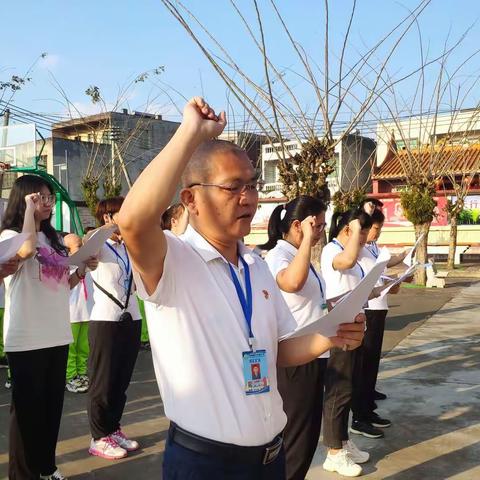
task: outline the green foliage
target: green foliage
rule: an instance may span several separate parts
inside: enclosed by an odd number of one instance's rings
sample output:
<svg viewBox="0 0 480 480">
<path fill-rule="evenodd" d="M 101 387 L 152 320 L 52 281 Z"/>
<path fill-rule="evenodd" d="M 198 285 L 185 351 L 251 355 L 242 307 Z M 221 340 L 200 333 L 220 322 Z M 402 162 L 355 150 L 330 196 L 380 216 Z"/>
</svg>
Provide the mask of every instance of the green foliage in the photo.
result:
<svg viewBox="0 0 480 480">
<path fill-rule="evenodd" d="M 104 175 L 102 184 L 105 198 L 110 198 L 118 196 L 121 194 L 122 186 L 120 180 L 117 178 L 113 178 L 112 175 Z"/>
<path fill-rule="evenodd" d="M 435 193 L 435 189 L 433 185 L 425 184 L 417 184 L 408 186 L 400 192 L 401 205 L 406 218 L 415 225 L 430 224 L 435 216 L 434 210 L 437 204 L 433 197 Z"/>
<path fill-rule="evenodd" d="M 101 94 L 100 90 L 98 86 L 91 85 L 86 89 L 85 94 L 90 97 L 93 104 L 95 104 L 101 101 Z"/>
<path fill-rule="evenodd" d="M 478 224 L 480 219 L 480 210 L 478 209 L 463 209 L 458 215 L 458 224 L 463 225 L 474 224 Z"/>
<path fill-rule="evenodd" d="M 355 189 L 350 191 L 339 191 L 335 193 L 333 197 L 334 211 L 335 213 L 348 211 L 352 208 L 356 208 L 360 206 L 363 201 L 368 197 L 364 189 Z"/>
<path fill-rule="evenodd" d="M 314 138 L 309 140 L 302 145 L 302 151 L 293 157 L 293 162 L 286 161 L 286 162 L 281 161 L 279 167 L 280 180 L 283 185 L 282 191 L 289 200 L 297 197 L 300 195 L 308 195 L 319 198 L 328 203 L 330 200 L 330 194 L 327 183 L 327 177 L 335 171 L 334 164 L 334 147 L 325 139 Z"/>
<path fill-rule="evenodd" d="M 82 193 L 88 208 L 93 216 L 95 215 L 96 206 L 99 200 L 97 194 L 98 189 L 99 187 L 99 183 L 98 178 L 88 177 L 84 177 L 81 183 Z"/>
<path fill-rule="evenodd" d="M 25 84 L 31 81 L 31 77 L 21 77 L 16 75 L 12 75 L 9 80 L 5 81 L 0 81 L 0 91 L 8 91 L 15 92 L 22 89 Z"/>
</svg>

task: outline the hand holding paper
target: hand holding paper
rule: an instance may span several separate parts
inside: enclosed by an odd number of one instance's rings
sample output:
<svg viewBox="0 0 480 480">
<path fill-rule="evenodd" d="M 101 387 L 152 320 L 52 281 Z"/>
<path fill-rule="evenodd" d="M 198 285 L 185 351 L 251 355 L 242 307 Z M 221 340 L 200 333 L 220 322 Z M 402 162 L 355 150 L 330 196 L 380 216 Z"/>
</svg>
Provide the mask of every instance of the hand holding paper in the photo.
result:
<svg viewBox="0 0 480 480">
<path fill-rule="evenodd" d="M 94 231 L 82 247 L 74 254 L 68 257 L 68 264 L 72 265 L 81 266 L 89 261 L 99 253 L 104 244 L 111 236 L 118 227 L 114 223 L 109 225 L 106 225 Z"/>
<path fill-rule="evenodd" d="M 364 307 L 367 301 L 369 296 L 378 280 L 383 273 L 390 257 L 387 251 L 380 254 L 376 264 L 372 269 L 351 292 L 344 296 L 342 300 L 335 304 L 334 308 L 326 315 L 300 328 L 289 334 L 286 338 L 307 335 L 317 333 L 327 337 L 336 337 L 340 325 L 345 324 L 352 321 Z"/>
</svg>

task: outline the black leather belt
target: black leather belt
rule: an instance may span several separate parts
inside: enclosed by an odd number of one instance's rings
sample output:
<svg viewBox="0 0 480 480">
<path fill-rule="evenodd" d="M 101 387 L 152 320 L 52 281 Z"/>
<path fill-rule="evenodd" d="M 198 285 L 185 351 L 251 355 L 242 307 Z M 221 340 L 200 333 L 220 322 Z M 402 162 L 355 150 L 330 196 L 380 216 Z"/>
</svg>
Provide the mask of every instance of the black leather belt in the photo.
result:
<svg viewBox="0 0 480 480">
<path fill-rule="evenodd" d="M 283 442 L 283 438 L 279 435 L 271 442 L 265 445 L 249 447 L 250 446 L 241 446 L 219 442 L 196 435 L 185 430 L 172 422 L 169 428 L 169 436 L 170 440 L 185 448 L 201 454 L 217 457 L 229 461 L 234 461 L 238 463 L 259 464 L 267 465 L 276 459 L 282 448 Z"/>
</svg>

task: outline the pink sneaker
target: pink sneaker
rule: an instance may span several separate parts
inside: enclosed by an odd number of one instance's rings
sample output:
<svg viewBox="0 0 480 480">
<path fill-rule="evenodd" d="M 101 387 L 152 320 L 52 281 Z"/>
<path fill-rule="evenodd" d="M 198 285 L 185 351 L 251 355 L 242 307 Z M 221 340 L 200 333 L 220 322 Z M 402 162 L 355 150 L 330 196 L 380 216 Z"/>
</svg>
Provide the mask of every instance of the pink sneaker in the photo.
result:
<svg viewBox="0 0 480 480">
<path fill-rule="evenodd" d="M 110 436 L 119 446 L 129 452 L 139 449 L 139 444 L 137 441 L 128 439 L 124 433 L 122 431 L 120 427 L 116 432 L 112 433 Z"/>
<path fill-rule="evenodd" d="M 110 436 L 101 438 L 98 440 L 91 439 L 89 451 L 91 455 L 97 456 L 108 459 L 114 460 L 123 458 L 127 456 L 127 450 L 118 445 L 118 443 Z"/>
</svg>

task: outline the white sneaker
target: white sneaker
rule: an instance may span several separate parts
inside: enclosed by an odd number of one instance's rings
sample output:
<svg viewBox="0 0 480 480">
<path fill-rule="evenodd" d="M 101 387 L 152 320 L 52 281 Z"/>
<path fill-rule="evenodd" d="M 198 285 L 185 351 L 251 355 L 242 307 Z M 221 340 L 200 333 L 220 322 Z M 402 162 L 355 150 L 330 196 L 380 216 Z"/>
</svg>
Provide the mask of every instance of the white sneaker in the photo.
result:
<svg viewBox="0 0 480 480">
<path fill-rule="evenodd" d="M 368 462 L 370 455 L 367 451 L 361 451 L 355 444 L 352 440 L 347 440 L 349 441 L 343 442 L 343 447 L 347 452 L 348 456 L 352 459 L 354 463 L 358 464 L 362 464 Z"/>
<path fill-rule="evenodd" d="M 89 389 L 84 384 L 81 379 L 77 376 L 66 383 L 66 388 L 69 392 L 74 393 L 84 393 Z"/>
<path fill-rule="evenodd" d="M 45 475 L 40 475 L 40 479 L 43 480 L 67 480 L 66 477 L 63 476 L 59 470 L 58 468 L 53 474 L 44 476 Z"/>
<path fill-rule="evenodd" d="M 97 456 L 108 459 L 114 460 L 123 458 L 127 456 L 127 450 L 119 446 L 111 436 L 107 436 L 95 441 L 92 437 L 89 450 L 89 453 L 92 455 Z"/>
<path fill-rule="evenodd" d="M 139 444 L 137 441 L 128 439 L 119 427 L 119 429 L 115 432 L 110 435 L 110 436 L 118 445 L 129 452 L 137 450 L 139 448 Z"/>
<path fill-rule="evenodd" d="M 336 472 L 343 476 L 351 477 L 355 477 L 359 476 L 362 472 L 362 467 L 354 462 L 350 457 L 345 449 L 341 449 L 337 454 L 328 454 L 323 466 L 326 471 L 332 472 Z"/>
</svg>

